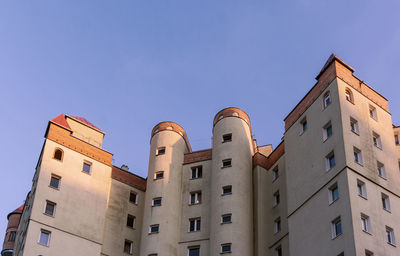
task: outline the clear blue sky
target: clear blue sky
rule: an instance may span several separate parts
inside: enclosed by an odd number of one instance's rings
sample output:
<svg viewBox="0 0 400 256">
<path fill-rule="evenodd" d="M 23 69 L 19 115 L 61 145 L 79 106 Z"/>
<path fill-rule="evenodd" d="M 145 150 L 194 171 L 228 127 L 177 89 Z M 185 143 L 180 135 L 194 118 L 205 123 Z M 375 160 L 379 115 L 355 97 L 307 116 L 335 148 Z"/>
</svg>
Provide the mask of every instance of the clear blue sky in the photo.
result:
<svg viewBox="0 0 400 256">
<path fill-rule="evenodd" d="M 400 4 L 399 0 L 377 1 L 360 0 L 350 1 L 297 0 L 281 1 L 237 1 L 233 0 L 173 1 L 136 0 L 104 1 L 10 1 L 0 1 L 0 109 L 1 119 L 0 240 L 6 227 L 6 215 L 22 203 L 31 186 L 31 181 L 43 142 L 47 121 L 62 113 L 85 117 L 107 133 L 102 147 L 114 154 L 114 165 L 126 164 L 138 175 L 147 176 L 150 133 L 154 125 L 163 120 L 175 121 L 184 127 L 194 150 L 209 148 L 212 134 L 212 119 L 219 110 L 228 106 L 240 107 L 250 115 L 254 134 L 259 144 L 278 144 L 283 134 L 283 119 L 315 83 L 315 77 L 331 53 L 335 53 L 356 70 L 354 74 L 388 98 L 394 123 L 400 124 L 400 101 L 395 101 L 400 94 L 398 75 L 400 70 Z"/>
</svg>

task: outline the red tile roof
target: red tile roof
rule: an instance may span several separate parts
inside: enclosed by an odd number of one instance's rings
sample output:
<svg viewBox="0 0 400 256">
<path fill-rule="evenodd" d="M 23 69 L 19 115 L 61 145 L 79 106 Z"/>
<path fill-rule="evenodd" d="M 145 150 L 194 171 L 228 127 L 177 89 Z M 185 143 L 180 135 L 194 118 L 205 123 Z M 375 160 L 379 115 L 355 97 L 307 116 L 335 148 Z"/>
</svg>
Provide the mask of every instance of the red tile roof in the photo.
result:
<svg viewBox="0 0 400 256">
<path fill-rule="evenodd" d="M 104 133 L 104 132 L 90 122 L 86 119 L 82 117 L 72 116 L 68 116 L 84 124 L 101 132 Z"/>
<path fill-rule="evenodd" d="M 63 114 L 60 115 L 50 121 L 54 123 L 55 123 L 70 130 L 71 130 L 71 129 L 66 120 Z"/>
<path fill-rule="evenodd" d="M 12 212 L 8 214 L 7 218 L 8 220 L 10 216 L 14 214 L 22 214 L 23 208 L 24 208 L 24 204 L 23 204 L 18 208 L 16 209 Z"/>
</svg>

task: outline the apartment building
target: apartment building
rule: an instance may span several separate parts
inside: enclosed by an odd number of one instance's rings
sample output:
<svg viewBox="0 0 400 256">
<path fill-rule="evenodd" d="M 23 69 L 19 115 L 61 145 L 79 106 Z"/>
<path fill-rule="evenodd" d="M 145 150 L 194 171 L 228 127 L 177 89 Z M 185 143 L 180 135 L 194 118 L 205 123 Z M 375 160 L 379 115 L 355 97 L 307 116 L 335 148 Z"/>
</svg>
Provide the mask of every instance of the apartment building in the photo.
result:
<svg viewBox="0 0 400 256">
<path fill-rule="evenodd" d="M 67 115 L 61 115 L 51 120 L 45 132 L 45 139 L 30 191 L 23 206 L 10 214 L 2 255 L 75 255 L 206 256 L 213 255 L 297 256 L 322 255 L 343 256 L 400 255 L 396 237 L 400 235 L 400 168 L 399 127 L 393 125 L 387 99 L 356 77 L 352 68 L 333 54 L 327 61 L 316 78 L 317 82 L 285 118 L 285 129 L 282 141 L 274 150 L 271 145 L 259 146 L 253 138 L 250 119 L 243 110 L 231 107 L 217 113 L 213 121 L 212 148 L 193 152 L 186 133 L 180 125 L 172 122 L 161 122 L 154 127 L 151 133 L 148 174 L 146 179 L 131 173 L 126 166 L 118 167 L 112 165 L 112 154 L 101 148 L 105 133 L 84 118 Z"/>
</svg>

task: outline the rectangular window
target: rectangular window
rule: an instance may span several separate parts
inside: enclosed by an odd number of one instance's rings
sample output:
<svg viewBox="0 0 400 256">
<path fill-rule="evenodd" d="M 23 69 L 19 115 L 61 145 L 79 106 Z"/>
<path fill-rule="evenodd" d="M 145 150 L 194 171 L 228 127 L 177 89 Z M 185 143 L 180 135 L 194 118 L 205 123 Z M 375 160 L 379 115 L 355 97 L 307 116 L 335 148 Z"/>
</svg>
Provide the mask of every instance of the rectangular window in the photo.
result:
<svg viewBox="0 0 400 256">
<path fill-rule="evenodd" d="M 352 118 L 350 118 L 350 125 L 351 131 L 357 134 L 358 136 L 359 132 L 359 128 L 358 121 L 356 119 Z"/>
<path fill-rule="evenodd" d="M 355 147 L 353 147 L 353 149 L 354 161 L 359 164 L 362 165 L 363 163 L 362 155 L 361 150 Z"/>
<path fill-rule="evenodd" d="M 330 137 L 332 136 L 332 127 L 331 122 L 328 122 L 323 128 L 323 141 L 325 141 Z"/>
<path fill-rule="evenodd" d="M 275 248 L 274 255 L 275 256 L 282 256 L 282 247 L 281 246 L 277 246 L 279 247 Z"/>
<path fill-rule="evenodd" d="M 232 214 L 225 214 L 223 215 L 222 215 L 221 219 L 221 223 L 223 224 L 227 223 L 231 223 L 232 221 Z"/>
<path fill-rule="evenodd" d="M 9 237 L 8 241 L 10 242 L 14 242 L 16 237 L 16 231 L 11 231 Z"/>
<path fill-rule="evenodd" d="M 336 201 L 339 197 L 339 192 L 337 183 L 336 183 L 330 187 L 329 188 L 329 204 L 331 204 Z"/>
<path fill-rule="evenodd" d="M 378 174 L 381 178 L 386 179 L 386 173 L 385 169 L 384 164 L 380 163 L 382 162 L 377 161 L 377 168 Z"/>
<path fill-rule="evenodd" d="M 399 138 L 397 134 L 394 136 L 395 140 L 395 144 L 398 145 L 399 145 Z"/>
<path fill-rule="evenodd" d="M 189 232 L 191 232 L 200 231 L 201 225 L 201 219 L 199 218 L 193 218 L 195 219 L 190 219 L 189 222 Z"/>
<path fill-rule="evenodd" d="M 156 197 L 158 198 L 153 198 L 152 202 L 152 206 L 161 206 L 162 204 L 162 198 L 160 197 Z"/>
<path fill-rule="evenodd" d="M 232 186 L 230 185 L 226 186 L 225 185 L 222 189 L 222 195 L 225 195 L 232 194 Z"/>
<path fill-rule="evenodd" d="M 324 96 L 323 103 L 325 109 L 328 105 L 330 105 L 331 101 L 331 96 L 329 90 Z"/>
<path fill-rule="evenodd" d="M 133 242 L 128 240 L 125 240 L 124 247 L 124 253 L 131 254 L 133 254 Z"/>
<path fill-rule="evenodd" d="M 227 243 L 229 244 L 221 244 L 221 253 L 230 253 L 232 252 L 231 243 Z"/>
<path fill-rule="evenodd" d="M 376 108 L 370 105 L 369 108 L 369 114 L 372 119 L 377 120 L 378 120 L 376 109 Z"/>
<path fill-rule="evenodd" d="M 383 209 L 389 212 L 391 211 L 389 196 L 385 195 L 387 194 L 381 193 L 381 197 L 382 205 Z"/>
<path fill-rule="evenodd" d="M 138 196 L 135 192 L 131 191 L 130 193 L 129 200 L 131 203 L 137 204 Z"/>
<path fill-rule="evenodd" d="M 333 221 L 331 222 L 332 232 L 332 238 L 335 238 L 343 233 L 342 232 L 341 218 L 339 217 L 337 218 Z"/>
<path fill-rule="evenodd" d="M 159 224 L 154 224 L 156 225 L 150 225 L 149 230 L 149 234 L 159 233 Z"/>
<path fill-rule="evenodd" d="M 232 160 L 230 159 L 226 159 L 222 160 L 222 168 L 229 167 L 233 166 L 232 165 Z"/>
<path fill-rule="evenodd" d="M 382 147 L 380 135 L 374 132 L 373 133 L 373 142 L 374 146 L 380 149 L 382 149 Z"/>
<path fill-rule="evenodd" d="M 386 226 L 386 238 L 388 243 L 392 245 L 395 245 L 395 241 L 394 230 L 390 227 Z"/>
<path fill-rule="evenodd" d="M 279 176 L 279 169 L 277 165 L 273 170 L 272 173 L 272 181 L 275 181 Z"/>
<path fill-rule="evenodd" d="M 274 234 L 280 232 L 281 228 L 281 222 L 280 217 L 278 218 L 274 221 Z"/>
<path fill-rule="evenodd" d="M 279 190 L 275 192 L 273 196 L 273 207 L 277 206 L 280 202 L 280 197 Z"/>
<path fill-rule="evenodd" d="M 307 120 L 308 119 L 304 118 L 300 121 L 300 135 L 304 133 L 308 128 Z"/>
<path fill-rule="evenodd" d="M 157 157 L 158 155 L 162 155 L 165 154 L 166 150 L 166 148 L 164 147 L 160 147 L 156 149 L 156 153 Z"/>
<path fill-rule="evenodd" d="M 223 137 L 223 143 L 232 141 L 232 134 L 230 133 L 228 134 L 224 134 Z"/>
<path fill-rule="evenodd" d="M 159 171 L 155 173 L 154 176 L 154 180 L 163 179 L 164 177 L 164 171 Z"/>
<path fill-rule="evenodd" d="M 127 219 L 127 226 L 131 228 L 135 228 L 135 224 L 136 220 L 135 216 L 133 216 L 128 214 Z"/>
<path fill-rule="evenodd" d="M 325 157 L 326 163 L 326 170 L 328 171 L 334 167 L 335 165 L 335 158 L 333 150 L 332 152 L 331 152 Z"/>
<path fill-rule="evenodd" d="M 93 165 L 89 162 L 85 161 L 84 163 L 83 161 L 83 165 L 82 172 L 83 172 L 87 174 L 90 174 L 91 172 L 91 165 Z"/>
<path fill-rule="evenodd" d="M 59 189 L 61 177 L 53 174 L 52 173 L 51 178 L 49 186 L 56 189 Z"/>
<path fill-rule="evenodd" d="M 195 166 L 197 167 L 192 167 L 191 170 L 192 174 L 191 172 L 191 178 L 193 179 L 197 179 L 202 177 L 202 166 Z"/>
<path fill-rule="evenodd" d="M 366 184 L 363 182 L 359 180 L 357 180 L 357 189 L 358 195 L 366 199 L 367 199 Z"/>
<path fill-rule="evenodd" d="M 46 230 L 41 230 L 40 236 L 39 239 L 39 244 L 46 246 L 50 246 L 49 245 L 50 240 L 51 232 Z"/>
<path fill-rule="evenodd" d="M 188 256 L 200 256 L 200 246 L 194 246 L 192 247 L 188 247 Z"/>
<path fill-rule="evenodd" d="M 201 191 L 196 191 L 198 192 L 191 192 L 190 195 L 190 205 L 200 204 L 202 200 L 202 195 Z"/>
<path fill-rule="evenodd" d="M 365 232 L 369 233 L 371 232 L 370 225 L 370 221 L 369 216 L 365 215 L 366 214 L 361 214 L 361 220 L 362 230 Z"/>
<path fill-rule="evenodd" d="M 55 212 L 56 203 L 50 201 L 46 201 L 45 214 L 50 216 L 54 216 Z"/>
<path fill-rule="evenodd" d="M 374 256 L 374 253 L 368 250 L 365 250 L 365 256 Z"/>
</svg>

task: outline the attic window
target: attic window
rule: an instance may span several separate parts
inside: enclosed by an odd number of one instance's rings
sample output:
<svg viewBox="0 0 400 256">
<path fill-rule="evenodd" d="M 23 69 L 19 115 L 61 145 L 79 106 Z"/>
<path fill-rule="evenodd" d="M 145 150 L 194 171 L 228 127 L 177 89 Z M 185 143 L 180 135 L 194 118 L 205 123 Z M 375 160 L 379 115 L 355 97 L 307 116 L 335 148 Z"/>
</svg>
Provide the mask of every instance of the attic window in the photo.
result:
<svg viewBox="0 0 400 256">
<path fill-rule="evenodd" d="M 53 158 L 57 160 L 62 161 L 63 157 L 63 151 L 61 149 L 57 148 L 56 149 L 54 152 Z"/>
</svg>

